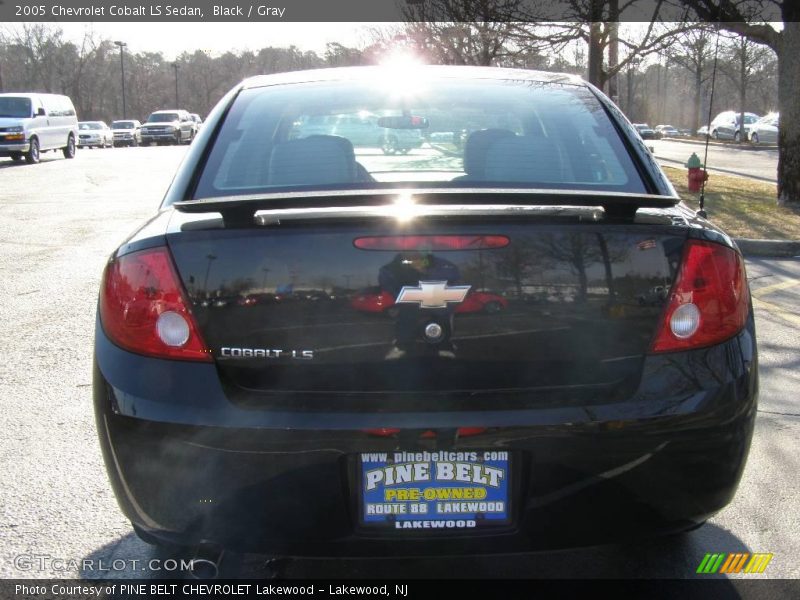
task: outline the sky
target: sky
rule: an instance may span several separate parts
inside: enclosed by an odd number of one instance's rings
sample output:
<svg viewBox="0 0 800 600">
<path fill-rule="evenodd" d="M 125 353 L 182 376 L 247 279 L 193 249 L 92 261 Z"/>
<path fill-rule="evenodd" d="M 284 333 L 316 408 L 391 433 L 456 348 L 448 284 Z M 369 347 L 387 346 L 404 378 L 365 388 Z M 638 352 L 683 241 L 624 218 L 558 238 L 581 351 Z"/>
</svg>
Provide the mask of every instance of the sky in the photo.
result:
<svg viewBox="0 0 800 600">
<path fill-rule="evenodd" d="M 286 47 L 294 45 L 303 50 L 311 50 L 324 53 L 326 42 L 337 42 L 346 46 L 363 46 L 369 38 L 368 31 L 369 23 L 186 23 L 146 22 L 138 23 L 107 22 L 85 23 L 62 23 L 56 24 L 63 29 L 65 38 L 78 43 L 87 30 L 93 30 L 98 37 L 127 42 L 129 52 L 161 51 L 169 61 L 185 51 L 204 50 L 215 56 L 228 51 L 257 50 L 265 46 Z"/>
</svg>

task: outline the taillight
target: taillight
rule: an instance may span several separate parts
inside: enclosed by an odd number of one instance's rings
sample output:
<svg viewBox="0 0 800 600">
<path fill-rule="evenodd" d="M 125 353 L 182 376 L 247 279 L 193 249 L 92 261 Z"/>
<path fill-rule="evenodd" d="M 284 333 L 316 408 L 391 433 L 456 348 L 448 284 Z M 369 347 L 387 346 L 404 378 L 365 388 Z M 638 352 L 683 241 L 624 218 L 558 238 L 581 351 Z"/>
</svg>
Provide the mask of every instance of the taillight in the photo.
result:
<svg viewBox="0 0 800 600">
<path fill-rule="evenodd" d="M 211 362 L 212 358 L 202 339 L 166 247 L 158 247 L 125 255 L 109 263 L 105 272 L 101 289 L 99 308 L 101 323 L 106 334 L 114 343 L 125 349 L 148 356 L 186 360 Z"/>
<path fill-rule="evenodd" d="M 749 297 L 743 260 L 737 252 L 725 246 L 706 241 L 690 240 L 685 245 L 681 266 L 666 307 L 656 336 L 651 347 L 651 352 L 667 352 L 704 347 L 720 343 L 734 336 L 745 326 L 749 309 Z"/>
</svg>

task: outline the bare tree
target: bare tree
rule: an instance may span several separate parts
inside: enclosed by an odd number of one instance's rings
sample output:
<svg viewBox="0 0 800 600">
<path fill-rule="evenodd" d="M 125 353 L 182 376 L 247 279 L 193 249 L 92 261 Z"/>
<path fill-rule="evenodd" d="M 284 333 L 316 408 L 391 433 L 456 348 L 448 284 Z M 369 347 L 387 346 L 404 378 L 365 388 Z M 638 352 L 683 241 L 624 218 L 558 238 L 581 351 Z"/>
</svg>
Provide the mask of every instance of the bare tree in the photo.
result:
<svg viewBox="0 0 800 600">
<path fill-rule="evenodd" d="M 687 71 L 691 75 L 693 86 L 693 101 L 692 130 L 696 131 L 706 120 L 707 115 L 703 114 L 703 89 L 711 74 L 711 64 L 714 58 L 715 47 L 714 30 L 711 26 L 702 26 L 677 34 L 673 42 L 667 50 L 668 55 L 672 61 Z"/>
<path fill-rule="evenodd" d="M 720 23 L 721 27 L 745 36 L 750 40 L 770 48 L 777 55 L 779 80 L 778 102 L 780 114 L 778 176 L 778 204 L 800 206 L 800 104 L 797 100 L 800 94 L 800 3 L 795 0 L 771 0 L 765 3 L 752 0 L 680 0 L 682 4 L 692 7 L 701 18 L 707 21 Z M 778 16 L 783 21 L 783 27 L 780 32 L 766 21 Z"/>
<path fill-rule="evenodd" d="M 402 13 L 406 23 L 404 34 L 420 49 L 425 53 L 430 61 L 441 64 L 490 66 L 522 53 L 526 48 L 519 46 L 520 26 L 537 18 L 530 8 L 536 4 L 525 0 L 421 0 L 403 7 Z"/>
<path fill-rule="evenodd" d="M 724 49 L 727 60 L 722 65 L 721 72 L 726 75 L 735 86 L 738 92 L 738 104 L 740 124 L 740 135 L 736 141 L 742 142 L 746 141 L 744 126 L 748 100 L 748 90 L 753 88 L 754 77 L 763 63 L 771 53 L 769 49 L 749 40 L 746 36 L 739 34 L 728 39 Z"/>
</svg>

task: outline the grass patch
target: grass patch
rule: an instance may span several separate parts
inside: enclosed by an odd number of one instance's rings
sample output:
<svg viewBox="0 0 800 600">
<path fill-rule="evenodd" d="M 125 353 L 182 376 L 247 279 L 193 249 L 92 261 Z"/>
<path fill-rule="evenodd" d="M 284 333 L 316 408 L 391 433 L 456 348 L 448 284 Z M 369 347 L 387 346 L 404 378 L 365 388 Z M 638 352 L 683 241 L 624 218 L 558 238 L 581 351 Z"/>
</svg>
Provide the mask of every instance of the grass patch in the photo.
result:
<svg viewBox="0 0 800 600">
<path fill-rule="evenodd" d="M 800 208 L 778 207 L 776 200 L 777 194 L 776 185 L 746 178 L 710 173 L 705 192 L 705 205 L 709 220 L 725 230 L 730 236 L 744 238 L 767 239 L 800 240 Z M 664 171 L 685 203 L 693 209 L 699 209 L 699 193 L 690 193 L 687 188 L 687 169 L 662 167 Z"/>
</svg>

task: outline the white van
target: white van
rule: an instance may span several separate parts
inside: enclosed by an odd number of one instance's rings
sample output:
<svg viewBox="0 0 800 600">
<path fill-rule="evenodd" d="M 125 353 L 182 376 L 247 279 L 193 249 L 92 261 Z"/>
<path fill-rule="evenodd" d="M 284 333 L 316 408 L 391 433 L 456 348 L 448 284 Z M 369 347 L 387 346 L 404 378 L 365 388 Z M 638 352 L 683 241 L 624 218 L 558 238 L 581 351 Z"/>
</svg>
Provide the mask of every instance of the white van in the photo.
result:
<svg viewBox="0 0 800 600">
<path fill-rule="evenodd" d="M 0 98 L 0 157 L 9 157 L 16 162 L 24 160 L 30 164 L 39 163 L 40 152 L 62 150 L 65 158 L 75 157 L 78 123 L 75 109 L 69 97 L 61 95 L 38 93 L 1 93 Z"/>
</svg>

